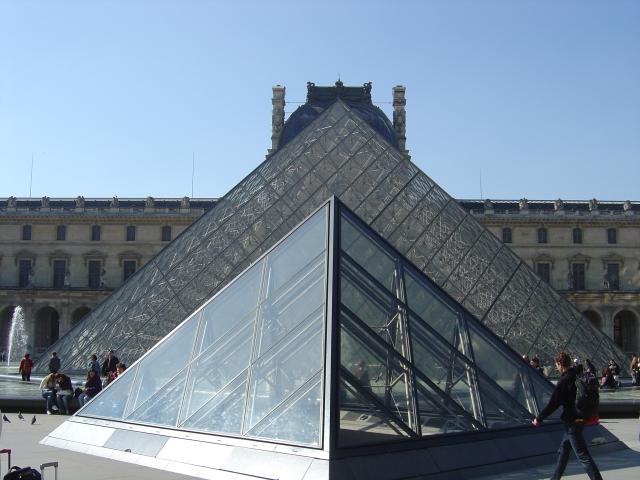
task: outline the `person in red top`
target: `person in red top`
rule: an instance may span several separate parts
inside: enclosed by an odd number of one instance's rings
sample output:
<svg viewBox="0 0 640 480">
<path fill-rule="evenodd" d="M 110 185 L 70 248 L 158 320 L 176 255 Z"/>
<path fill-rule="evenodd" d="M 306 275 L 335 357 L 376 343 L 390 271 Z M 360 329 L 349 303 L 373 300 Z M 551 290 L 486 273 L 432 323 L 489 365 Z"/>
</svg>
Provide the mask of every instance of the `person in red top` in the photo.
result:
<svg viewBox="0 0 640 480">
<path fill-rule="evenodd" d="M 19 373 L 21 373 L 23 381 L 30 381 L 30 376 L 33 365 L 33 362 L 30 357 L 30 353 L 25 353 L 24 358 L 21 360 L 19 368 Z"/>
</svg>

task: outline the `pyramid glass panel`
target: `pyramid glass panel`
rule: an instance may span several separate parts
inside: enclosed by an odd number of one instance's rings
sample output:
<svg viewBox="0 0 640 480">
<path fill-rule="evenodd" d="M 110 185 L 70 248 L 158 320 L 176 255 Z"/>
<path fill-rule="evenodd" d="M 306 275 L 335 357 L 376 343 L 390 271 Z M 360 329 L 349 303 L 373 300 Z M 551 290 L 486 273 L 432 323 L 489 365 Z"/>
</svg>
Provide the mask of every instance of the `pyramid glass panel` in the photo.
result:
<svg viewBox="0 0 640 480">
<path fill-rule="evenodd" d="M 245 434 L 250 437 L 265 438 L 272 440 L 278 440 L 293 441 L 300 444 L 315 445 L 321 431 L 321 424 L 320 417 L 322 409 L 322 380 L 319 373 L 313 377 L 301 388 L 250 430 Z"/>
<path fill-rule="evenodd" d="M 126 421 L 131 421 L 164 425 L 175 425 L 180 411 L 180 407 L 187 375 L 187 370 L 186 368 L 160 388 L 153 394 L 126 416 Z"/>
<path fill-rule="evenodd" d="M 80 413 L 81 416 L 97 416 L 101 417 L 119 419 L 123 417 L 127 402 L 129 398 L 131 388 L 137 372 L 137 366 L 128 369 L 97 396 L 93 398 L 90 402 L 83 407 Z"/>
<path fill-rule="evenodd" d="M 240 436 L 242 432 L 242 425 L 248 372 L 248 368 L 208 399 L 208 401 L 195 410 L 179 426 L 189 430 L 199 430 L 208 432 Z"/>
<path fill-rule="evenodd" d="M 314 446 L 321 445 L 323 392 L 326 280 L 328 229 L 327 207 L 323 207 L 278 245 L 186 320 L 86 408 L 79 414 L 89 416 L 107 417 L 131 422 L 242 436 Z M 303 417 L 308 424 L 302 433 L 289 419 Z"/>
<path fill-rule="evenodd" d="M 138 364 L 138 370 L 131 394 L 131 398 L 127 406 L 126 414 L 128 415 L 159 391 L 166 389 L 175 376 L 187 364 L 191 357 L 196 333 L 198 328 L 199 315 L 196 315 L 183 324 L 172 336 L 170 341 L 159 344 L 143 361 Z"/>
<path fill-rule="evenodd" d="M 377 412 L 376 417 L 399 427 L 406 436 L 417 437 L 461 430 L 468 431 L 528 424 L 538 411 L 535 388 L 549 392 L 551 385 L 538 382 L 534 385 L 529 379 L 532 369 L 464 309 L 443 294 L 441 290 L 391 248 L 367 226 L 344 207 L 340 207 L 340 256 L 338 276 L 340 307 L 340 366 L 343 382 L 358 394 L 359 407 L 349 403 L 354 399 L 342 392 L 340 400 L 340 435 L 345 435 L 347 440 L 338 443 L 351 445 L 375 443 L 376 434 L 367 439 L 367 428 L 356 429 L 352 413 L 357 408 Z M 367 252 L 366 261 L 358 262 L 345 250 L 345 245 L 353 254 L 354 237 L 359 245 L 357 252 Z M 394 269 L 382 278 L 378 275 L 376 255 L 382 255 L 382 263 Z M 386 289 L 381 282 L 393 279 Z"/>
</svg>

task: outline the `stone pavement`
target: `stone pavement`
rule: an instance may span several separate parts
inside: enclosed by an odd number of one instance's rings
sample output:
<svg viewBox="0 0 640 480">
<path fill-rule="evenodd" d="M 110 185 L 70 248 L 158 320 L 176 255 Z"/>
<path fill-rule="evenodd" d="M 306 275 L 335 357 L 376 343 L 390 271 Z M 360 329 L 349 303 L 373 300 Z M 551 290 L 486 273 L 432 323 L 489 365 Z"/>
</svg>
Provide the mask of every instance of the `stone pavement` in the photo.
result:
<svg viewBox="0 0 640 480">
<path fill-rule="evenodd" d="M 609 419 L 601 421 L 603 425 L 627 445 L 631 449 L 594 456 L 595 460 L 605 480 L 640 480 L 640 443 L 639 439 L 640 429 L 640 419 Z M 554 465 L 547 465 L 541 467 L 525 469 L 506 473 L 500 476 L 500 480 L 544 480 L 549 479 L 554 469 Z M 589 480 L 581 466 L 573 455 L 563 478 L 569 480 Z M 496 479 L 495 475 L 477 480 L 483 480 Z"/>
<path fill-rule="evenodd" d="M 59 480 L 112 479 L 133 480 L 170 479 L 181 480 L 192 479 L 192 477 L 83 454 L 41 445 L 38 442 L 68 417 L 60 415 L 51 416 L 36 414 L 36 425 L 29 425 L 33 414 L 27 414 L 25 421 L 20 421 L 15 412 L 6 412 L 12 423 L 4 423 L 0 443 L 0 448 L 9 448 L 13 450 L 12 461 L 14 465 L 38 467 L 42 462 L 59 461 Z M 603 425 L 628 445 L 631 449 L 597 456 L 596 460 L 603 474 L 604 480 L 640 480 L 640 443 L 639 439 L 640 423 L 639 419 L 613 419 L 602 421 Z M 549 478 L 553 468 L 551 465 L 502 474 L 498 477 L 503 480 L 540 480 Z M 579 465 L 573 459 L 567 470 L 566 480 L 588 479 Z M 2 454 L 2 475 L 6 474 L 6 456 Z M 495 479 L 496 476 L 482 477 L 482 480 Z"/>
<path fill-rule="evenodd" d="M 59 461 L 59 480 L 105 480 L 110 479 L 135 480 L 154 480 L 158 479 L 167 480 L 171 479 L 180 480 L 194 478 L 186 476 L 122 462 L 60 449 L 38 444 L 42 439 L 65 420 L 68 416 L 56 415 L 36 414 L 36 425 L 29 424 L 34 414 L 25 414 L 25 421 L 20 421 L 15 413 L 6 412 L 12 423 L 4 423 L 0 440 L 0 448 L 12 448 L 12 464 L 22 466 L 30 466 L 37 469 L 42 462 Z M 0 478 L 7 472 L 6 455 L 2 455 L 0 459 L 2 467 Z M 47 479 L 53 479 L 53 473 L 46 470 L 45 474 Z"/>
</svg>

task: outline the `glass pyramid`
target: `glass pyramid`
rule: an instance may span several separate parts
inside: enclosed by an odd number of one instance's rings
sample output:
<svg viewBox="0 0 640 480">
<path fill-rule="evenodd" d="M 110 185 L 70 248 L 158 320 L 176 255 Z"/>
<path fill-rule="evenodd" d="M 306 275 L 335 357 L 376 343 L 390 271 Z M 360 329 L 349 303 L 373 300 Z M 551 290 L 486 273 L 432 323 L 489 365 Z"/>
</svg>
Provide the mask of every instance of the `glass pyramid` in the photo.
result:
<svg viewBox="0 0 640 480">
<path fill-rule="evenodd" d="M 304 129 L 287 129 L 297 133 L 220 200 L 213 208 L 167 246 L 43 355 L 35 367 L 37 372 L 46 372 L 49 353 L 57 350 L 66 371 L 84 371 L 88 355 L 114 349 L 121 360 L 131 364 L 151 348 L 184 318 L 194 312 L 285 236 L 293 228 L 333 194 L 419 269 L 520 354 L 538 355 L 544 364 L 551 365 L 553 356 L 563 348 L 578 356 L 587 356 L 600 365 L 614 357 L 622 368 L 628 364 L 621 350 L 600 331 L 596 329 L 567 301 L 561 297 L 524 262 L 462 208 L 402 153 L 361 108 L 350 106 L 339 98 L 320 105 L 304 104 L 319 113 Z"/>
<path fill-rule="evenodd" d="M 130 424 L 320 449 L 357 447 L 459 432 L 473 432 L 527 425 L 540 408 L 539 400 L 548 396 L 553 387 L 475 318 L 409 262 L 337 199 L 330 200 L 196 311 L 76 415 L 89 419 L 94 418 Z"/>
</svg>

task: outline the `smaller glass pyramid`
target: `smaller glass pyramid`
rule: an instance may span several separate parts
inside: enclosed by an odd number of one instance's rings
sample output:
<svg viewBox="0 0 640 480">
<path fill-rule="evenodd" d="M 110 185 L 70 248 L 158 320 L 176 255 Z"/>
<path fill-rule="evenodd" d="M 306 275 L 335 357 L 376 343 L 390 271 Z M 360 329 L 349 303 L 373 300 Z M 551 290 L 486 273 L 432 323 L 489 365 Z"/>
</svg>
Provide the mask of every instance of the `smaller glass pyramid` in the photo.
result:
<svg viewBox="0 0 640 480">
<path fill-rule="evenodd" d="M 428 436 L 509 428 L 529 423 L 553 387 L 521 360 L 518 355 L 381 238 L 336 199 L 330 200 L 224 289 L 210 299 L 77 414 L 83 417 L 159 427 L 174 430 L 328 450 L 419 439 Z"/>
</svg>

